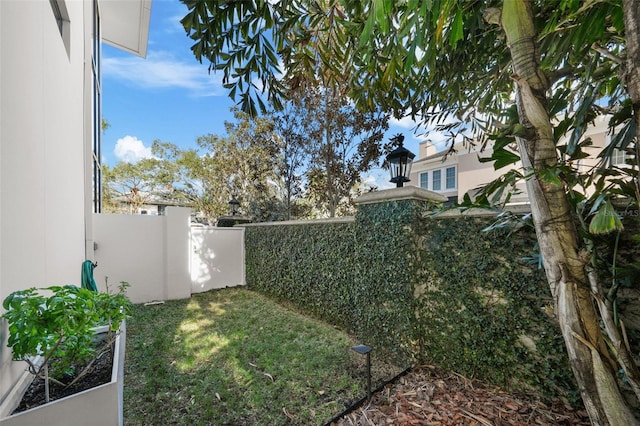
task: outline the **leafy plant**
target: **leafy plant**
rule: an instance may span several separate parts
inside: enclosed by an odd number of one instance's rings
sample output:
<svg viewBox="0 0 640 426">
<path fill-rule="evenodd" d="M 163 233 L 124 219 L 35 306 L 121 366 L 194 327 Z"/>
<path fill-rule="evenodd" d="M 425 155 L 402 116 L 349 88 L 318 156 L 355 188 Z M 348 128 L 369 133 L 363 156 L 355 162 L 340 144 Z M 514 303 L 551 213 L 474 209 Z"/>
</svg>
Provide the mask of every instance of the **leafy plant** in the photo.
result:
<svg viewBox="0 0 640 426">
<path fill-rule="evenodd" d="M 49 382 L 54 381 L 64 386 L 70 386 L 87 373 L 92 362 L 69 383 L 65 385 L 59 381 L 66 374 L 72 373 L 73 365 L 95 359 L 113 343 L 116 331 L 127 315 L 130 304 L 123 291 L 126 286 L 121 286 L 121 291 L 116 294 L 94 292 L 84 288 L 69 286 L 53 286 L 41 289 L 32 288 L 11 293 L 3 302 L 3 307 L 7 312 L 2 316 L 8 321 L 9 327 L 8 346 L 12 348 L 12 356 L 14 360 L 22 360 L 26 362 L 30 373 L 45 380 L 45 400 L 49 401 Z M 103 347 L 97 350 L 93 347 L 95 327 L 107 325 L 109 329 L 108 337 Z M 53 370 L 49 372 L 49 363 Z"/>
</svg>

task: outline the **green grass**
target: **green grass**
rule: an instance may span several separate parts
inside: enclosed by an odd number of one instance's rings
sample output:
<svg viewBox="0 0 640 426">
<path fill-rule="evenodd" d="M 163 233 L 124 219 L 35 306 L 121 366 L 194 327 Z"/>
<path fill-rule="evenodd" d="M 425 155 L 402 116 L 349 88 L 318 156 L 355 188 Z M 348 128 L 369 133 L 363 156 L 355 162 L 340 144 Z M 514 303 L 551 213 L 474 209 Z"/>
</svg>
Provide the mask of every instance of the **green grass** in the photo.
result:
<svg viewBox="0 0 640 426">
<path fill-rule="evenodd" d="M 124 414 L 126 425 L 315 425 L 321 425 L 342 411 L 353 401 L 366 395 L 366 386 L 364 358 L 349 349 L 357 342 L 344 333 L 327 324 L 302 316 L 244 288 L 213 291 L 196 295 L 190 299 L 149 306 L 135 305 L 132 318 L 127 321 L 127 350 L 125 367 Z M 373 387 L 397 373 L 399 369 L 388 366 L 373 357 Z"/>
</svg>

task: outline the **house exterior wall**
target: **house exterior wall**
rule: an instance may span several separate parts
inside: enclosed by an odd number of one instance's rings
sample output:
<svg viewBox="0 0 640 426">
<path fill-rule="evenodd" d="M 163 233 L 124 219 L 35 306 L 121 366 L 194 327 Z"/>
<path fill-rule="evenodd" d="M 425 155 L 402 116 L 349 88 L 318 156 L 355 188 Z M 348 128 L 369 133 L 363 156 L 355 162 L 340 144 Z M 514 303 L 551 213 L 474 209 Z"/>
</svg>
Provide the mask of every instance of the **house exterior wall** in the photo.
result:
<svg viewBox="0 0 640 426">
<path fill-rule="evenodd" d="M 442 154 L 434 155 L 433 150 L 427 150 L 427 145 L 420 144 L 420 158 L 413 163 L 411 176 L 408 185 L 421 186 L 421 173 L 428 173 L 429 183 L 427 188 L 448 197 L 457 197 L 460 202 L 466 193 L 474 194 L 475 190 L 493 181 L 511 169 L 521 170 L 523 165 L 519 161 L 507 168 L 495 170 L 492 162 L 480 162 L 479 158 L 485 158 L 491 156 L 490 146 L 483 153 L 476 150 L 469 150 L 460 144 L 457 148 L 457 152 L 448 155 L 444 161 Z M 597 156 L 610 141 L 607 122 L 608 117 L 600 116 L 585 133 L 582 139 L 591 138 L 593 145 L 584 150 L 591 156 L 579 161 L 576 165 L 581 172 L 586 172 L 598 162 Z M 456 190 L 447 190 L 444 186 L 444 175 L 446 168 L 456 166 Z M 510 204 L 520 204 L 528 202 L 525 183 L 521 182 L 517 186 L 520 191 L 510 199 Z M 432 175 L 434 170 L 442 170 L 442 179 L 443 185 L 441 190 L 434 190 L 432 186 Z M 560 141 L 560 145 L 567 142 Z"/>
<path fill-rule="evenodd" d="M 1 0 L 0 5 L 0 280 L 0 301 L 13 291 L 30 287 L 60 284 L 79 284 L 81 265 L 85 257 L 85 144 L 83 102 L 85 35 L 84 23 L 87 13 L 91 14 L 91 2 L 66 1 L 70 30 L 67 45 L 61 35 L 49 1 Z M 6 322 L 0 319 L 0 403 L 25 369 L 21 363 L 11 363 L 7 340 Z"/>
</svg>

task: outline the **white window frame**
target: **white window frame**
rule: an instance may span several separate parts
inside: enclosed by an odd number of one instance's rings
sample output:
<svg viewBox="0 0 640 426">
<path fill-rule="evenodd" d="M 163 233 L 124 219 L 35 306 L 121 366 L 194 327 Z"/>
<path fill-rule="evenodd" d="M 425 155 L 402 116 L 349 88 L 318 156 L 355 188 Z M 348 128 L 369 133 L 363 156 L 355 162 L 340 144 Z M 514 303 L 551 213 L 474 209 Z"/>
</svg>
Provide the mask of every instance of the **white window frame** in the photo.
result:
<svg viewBox="0 0 640 426">
<path fill-rule="evenodd" d="M 457 170 L 456 166 L 445 167 L 445 190 L 455 190 L 457 187 Z M 453 170 L 453 186 L 449 186 L 449 177 L 450 179 L 449 172 L 451 170 Z"/>
<path fill-rule="evenodd" d="M 609 159 L 609 166 L 612 167 L 614 166 L 619 167 L 629 167 L 626 161 L 630 156 L 623 150 L 618 148 L 614 148 L 611 153 L 611 157 Z M 616 134 L 607 134 L 607 146 L 611 145 Z"/>
<path fill-rule="evenodd" d="M 70 17 L 66 5 L 65 0 L 49 0 L 56 23 L 57 26 L 68 56 L 69 58 L 70 52 Z"/>
<path fill-rule="evenodd" d="M 442 189 L 442 169 L 432 170 L 432 187 L 434 191 L 441 191 Z M 436 181 L 438 185 L 438 187 L 436 187 L 436 186 Z M 437 180 L 436 177 L 436 172 L 437 174 Z"/>
<path fill-rule="evenodd" d="M 420 187 L 424 189 L 429 189 L 429 172 L 422 172 L 424 173 L 420 173 Z"/>
<path fill-rule="evenodd" d="M 611 161 L 611 165 L 618 166 L 625 165 L 627 156 L 625 151 L 617 148 L 614 148 L 612 152 Z"/>
</svg>

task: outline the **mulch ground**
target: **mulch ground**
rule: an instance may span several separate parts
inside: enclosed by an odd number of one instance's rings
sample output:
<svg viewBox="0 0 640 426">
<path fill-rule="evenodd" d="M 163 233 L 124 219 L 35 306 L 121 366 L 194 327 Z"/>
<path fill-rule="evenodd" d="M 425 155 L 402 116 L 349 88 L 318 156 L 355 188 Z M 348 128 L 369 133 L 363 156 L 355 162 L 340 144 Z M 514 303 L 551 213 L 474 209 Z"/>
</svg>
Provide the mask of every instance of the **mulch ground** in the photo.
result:
<svg viewBox="0 0 640 426">
<path fill-rule="evenodd" d="M 534 398 L 513 395 L 454 373 L 446 372 L 430 366 L 421 366 L 413 369 L 394 383 L 388 385 L 381 391 L 373 395 L 371 401 L 333 423 L 332 426 L 417 425 L 424 426 L 457 425 L 485 425 L 489 426 L 518 425 L 590 425 L 586 411 L 576 410 L 564 402 L 544 403 Z"/>
</svg>

